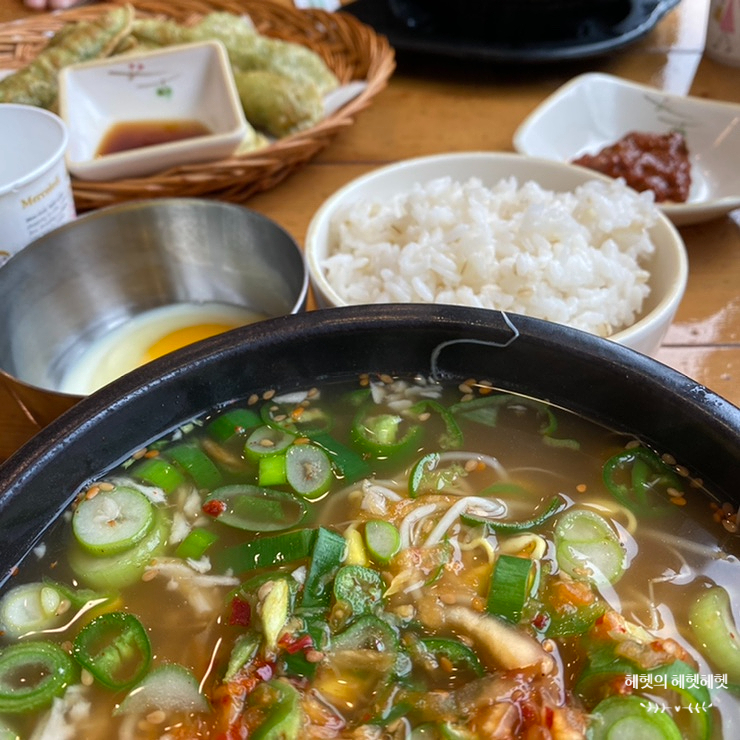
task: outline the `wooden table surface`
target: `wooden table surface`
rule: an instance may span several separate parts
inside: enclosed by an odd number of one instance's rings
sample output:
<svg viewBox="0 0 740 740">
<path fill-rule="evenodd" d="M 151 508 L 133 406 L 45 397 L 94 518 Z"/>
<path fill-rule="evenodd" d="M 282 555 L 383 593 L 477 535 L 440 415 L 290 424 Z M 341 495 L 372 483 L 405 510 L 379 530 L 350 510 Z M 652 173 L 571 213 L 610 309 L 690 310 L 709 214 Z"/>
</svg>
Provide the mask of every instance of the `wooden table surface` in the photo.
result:
<svg viewBox="0 0 740 740">
<path fill-rule="evenodd" d="M 376 167 L 403 158 L 448 151 L 481 150 L 513 151 L 512 136 L 519 123 L 544 99 L 573 76 L 589 71 L 600 71 L 676 93 L 740 103 L 740 69 L 718 64 L 703 55 L 709 0 L 682 0 L 648 35 L 632 45 L 602 58 L 562 63 L 507 67 L 398 55 L 398 68 L 387 89 L 320 156 L 273 190 L 250 199 L 248 206 L 276 220 L 302 244 L 311 216 L 324 199 L 349 180 Z M 708 223 L 680 228 L 689 253 L 690 274 L 685 297 L 657 357 L 740 406 L 740 210 Z M 38 429 L 0 384 L 0 461 Z M 0 23 L 31 15 L 19 0 L 0 1 Z"/>
</svg>

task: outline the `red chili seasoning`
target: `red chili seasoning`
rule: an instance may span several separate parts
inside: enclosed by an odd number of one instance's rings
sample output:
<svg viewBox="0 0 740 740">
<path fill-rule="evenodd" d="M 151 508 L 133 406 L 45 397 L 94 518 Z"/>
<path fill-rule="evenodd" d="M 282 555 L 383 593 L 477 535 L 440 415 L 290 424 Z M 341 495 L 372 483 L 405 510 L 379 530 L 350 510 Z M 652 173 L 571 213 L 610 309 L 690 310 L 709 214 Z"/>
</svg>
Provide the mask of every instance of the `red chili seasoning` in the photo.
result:
<svg viewBox="0 0 740 740">
<path fill-rule="evenodd" d="M 214 499 L 203 504 L 202 508 L 203 512 L 213 517 L 217 517 L 225 511 L 227 507 L 226 503 L 222 501 Z"/>
<path fill-rule="evenodd" d="M 235 596 L 231 601 L 230 610 L 229 625 L 234 626 L 249 626 L 251 619 L 251 608 L 248 602 Z"/>
</svg>

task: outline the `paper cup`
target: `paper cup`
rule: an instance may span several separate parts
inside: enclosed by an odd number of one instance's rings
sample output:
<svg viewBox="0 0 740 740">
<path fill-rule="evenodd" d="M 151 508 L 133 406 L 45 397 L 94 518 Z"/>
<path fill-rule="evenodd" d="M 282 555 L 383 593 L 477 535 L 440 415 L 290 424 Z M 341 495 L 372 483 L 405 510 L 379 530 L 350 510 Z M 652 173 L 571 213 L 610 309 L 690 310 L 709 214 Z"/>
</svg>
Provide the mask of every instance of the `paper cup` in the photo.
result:
<svg viewBox="0 0 740 740">
<path fill-rule="evenodd" d="M 51 112 L 30 106 L 0 103 L 0 265 L 32 241 L 75 217 L 75 208 L 71 184 L 64 160 L 68 137 L 66 128 L 62 120 Z"/>
<path fill-rule="evenodd" d="M 711 0 L 707 29 L 705 49 L 707 56 L 718 62 L 734 66 L 740 66 L 740 0 Z"/>
</svg>

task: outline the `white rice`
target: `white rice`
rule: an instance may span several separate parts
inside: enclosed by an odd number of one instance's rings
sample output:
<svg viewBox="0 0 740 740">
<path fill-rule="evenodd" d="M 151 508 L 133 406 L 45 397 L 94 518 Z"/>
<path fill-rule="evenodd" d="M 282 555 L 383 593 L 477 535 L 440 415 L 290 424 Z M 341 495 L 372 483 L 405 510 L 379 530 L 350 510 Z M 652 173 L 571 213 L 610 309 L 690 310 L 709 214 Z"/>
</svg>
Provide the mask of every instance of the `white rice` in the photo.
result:
<svg viewBox="0 0 740 740">
<path fill-rule="evenodd" d="M 519 313 L 565 324 L 606 337 L 634 322 L 649 291 L 646 261 L 655 249 L 648 232 L 660 214 L 650 193 L 635 193 L 619 179 L 608 183 L 592 180 L 570 193 L 553 193 L 530 181 L 519 187 L 515 177 L 505 179 L 488 189 L 476 177 L 462 183 L 444 176 L 385 199 L 366 200 L 347 204 L 337 212 L 330 223 L 328 256 L 322 264 L 329 283 L 344 301 L 351 304 L 414 302 L 469 305 Z"/>
</svg>

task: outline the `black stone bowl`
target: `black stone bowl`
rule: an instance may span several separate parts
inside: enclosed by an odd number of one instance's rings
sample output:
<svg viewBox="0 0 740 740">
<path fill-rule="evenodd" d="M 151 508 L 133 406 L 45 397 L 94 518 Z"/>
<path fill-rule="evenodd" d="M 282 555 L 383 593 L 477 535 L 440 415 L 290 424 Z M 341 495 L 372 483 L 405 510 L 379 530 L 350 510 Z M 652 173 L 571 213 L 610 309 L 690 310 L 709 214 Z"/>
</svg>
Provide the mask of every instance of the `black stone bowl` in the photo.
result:
<svg viewBox="0 0 740 740">
<path fill-rule="evenodd" d="M 738 502 L 737 469 L 740 458 L 740 410 L 704 387 L 656 361 L 607 340 L 544 321 L 472 308 L 408 304 L 329 309 L 264 321 L 191 346 L 141 368 L 88 397 L 50 424 L 0 467 L 0 584 L 73 499 L 82 486 L 129 456 L 131 452 L 198 415 L 229 402 L 273 387 L 284 392 L 336 380 L 348 380 L 363 372 L 411 375 L 419 373 L 447 379 L 486 378 L 500 388 L 546 400 L 620 431 L 631 432 L 661 452 L 670 453 L 722 499 Z"/>
</svg>

